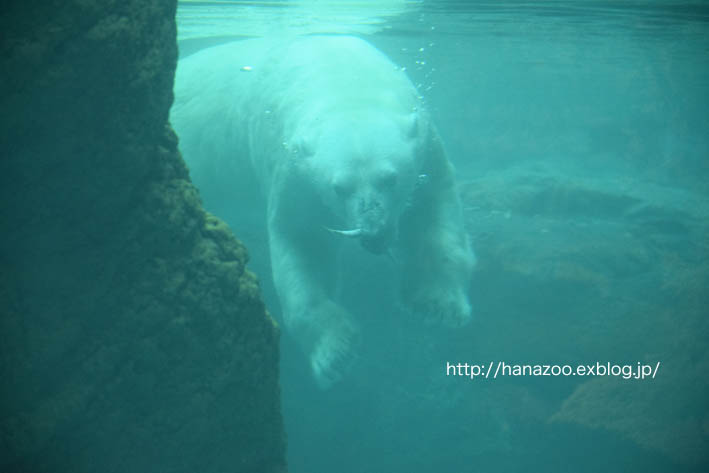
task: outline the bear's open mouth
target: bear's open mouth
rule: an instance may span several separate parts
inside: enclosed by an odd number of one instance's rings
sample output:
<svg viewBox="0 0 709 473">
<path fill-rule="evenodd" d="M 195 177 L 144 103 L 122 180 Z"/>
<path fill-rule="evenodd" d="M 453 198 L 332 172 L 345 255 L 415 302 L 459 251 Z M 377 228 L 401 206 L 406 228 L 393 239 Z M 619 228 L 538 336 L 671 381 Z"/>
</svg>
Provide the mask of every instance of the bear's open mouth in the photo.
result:
<svg viewBox="0 0 709 473">
<path fill-rule="evenodd" d="M 361 243 L 364 248 L 370 252 L 377 255 L 385 253 L 389 247 L 389 239 L 387 235 L 383 232 L 380 233 L 361 237 Z"/>
</svg>

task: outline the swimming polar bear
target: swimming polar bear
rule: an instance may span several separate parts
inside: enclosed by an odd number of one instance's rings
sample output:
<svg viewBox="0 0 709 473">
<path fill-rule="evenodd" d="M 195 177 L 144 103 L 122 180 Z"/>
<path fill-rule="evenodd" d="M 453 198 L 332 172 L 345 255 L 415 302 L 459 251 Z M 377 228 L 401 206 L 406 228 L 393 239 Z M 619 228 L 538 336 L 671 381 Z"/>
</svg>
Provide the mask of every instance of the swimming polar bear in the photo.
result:
<svg viewBox="0 0 709 473">
<path fill-rule="evenodd" d="M 367 252 L 392 256 L 399 276 L 401 303 L 427 321 L 457 327 L 466 324 L 472 316 L 467 294 L 474 257 L 464 228 L 453 168 L 417 92 L 405 73 L 365 40 L 344 36 L 312 36 L 285 40 L 248 40 L 211 47 L 179 61 L 171 119 L 180 141 L 180 149 L 203 196 L 209 192 L 213 207 L 232 208 L 241 220 L 258 208 L 259 193 L 264 207 L 273 280 L 282 307 L 284 324 L 307 353 L 316 382 L 324 389 L 334 384 L 346 373 L 355 354 L 359 336 L 358 323 L 352 312 L 338 299 L 336 284 L 349 265 L 340 258 L 346 239 L 357 239 Z M 227 185 L 215 192 L 217 180 Z"/>
</svg>

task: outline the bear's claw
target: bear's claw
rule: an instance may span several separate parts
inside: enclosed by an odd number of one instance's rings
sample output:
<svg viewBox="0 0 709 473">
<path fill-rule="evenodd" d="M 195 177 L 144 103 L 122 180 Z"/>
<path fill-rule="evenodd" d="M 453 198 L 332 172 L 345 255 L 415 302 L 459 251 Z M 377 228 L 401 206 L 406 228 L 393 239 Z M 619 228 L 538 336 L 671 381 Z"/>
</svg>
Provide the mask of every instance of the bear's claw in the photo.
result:
<svg viewBox="0 0 709 473">
<path fill-rule="evenodd" d="M 447 327 L 456 328 L 467 325 L 472 320 L 472 310 L 467 298 L 461 294 L 449 293 L 437 298 L 433 297 L 422 298 L 413 304 L 414 311 L 421 315 L 425 324 L 430 325 L 442 325 Z"/>
<path fill-rule="evenodd" d="M 359 338 L 357 330 L 350 330 L 343 333 L 336 333 L 333 331 L 328 331 L 322 335 L 311 354 L 310 359 L 311 366 L 316 382 L 321 389 L 328 389 L 340 381 L 343 377 L 351 368 L 356 358 L 356 348 L 359 343 Z"/>
</svg>

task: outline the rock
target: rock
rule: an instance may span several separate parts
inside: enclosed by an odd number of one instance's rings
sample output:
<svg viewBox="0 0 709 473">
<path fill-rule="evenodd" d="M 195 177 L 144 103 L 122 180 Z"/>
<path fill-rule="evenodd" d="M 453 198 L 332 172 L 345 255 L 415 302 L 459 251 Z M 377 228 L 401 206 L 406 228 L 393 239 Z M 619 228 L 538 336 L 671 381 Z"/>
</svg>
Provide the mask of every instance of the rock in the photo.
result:
<svg viewBox="0 0 709 473">
<path fill-rule="evenodd" d="M 502 355 L 516 363 L 628 364 L 661 362 L 656 379 L 626 380 L 616 377 L 577 377 L 547 381 L 554 391 L 531 390 L 524 395 L 555 405 L 547 418 L 549 428 L 563 429 L 564 423 L 613 433 L 684 468 L 701 468 L 709 463 L 709 385 L 704 374 L 709 369 L 706 342 L 709 332 L 706 309 L 709 305 L 709 244 L 705 241 L 709 228 L 709 201 L 702 194 L 625 178 L 596 179 L 561 174 L 552 168 L 519 166 L 466 182 L 462 191 L 479 263 L 473 286 L 479 309 L 479 351 L 484 360 Z"/>
<path fill-rule="evenodd" d="M 265 310 L 255 278 L 246 268 L 247 252 L 223 223 L 205 212 L 177 150 L 177 139 L 167 123 L 176 57 L 174 2 L 109 0 L 88 2 L 10 2 L 0 21 L 3 30 L 0 103 L 5 112 L 0 117 L 0 220 L 3 230 L 0 240 L 0 372 L 3 382 L 0 416 L 0 471 L 206 471 L 285 472 L 285 443 L 280 408 L 278 374 L 278 328 Z"/>
</svg>

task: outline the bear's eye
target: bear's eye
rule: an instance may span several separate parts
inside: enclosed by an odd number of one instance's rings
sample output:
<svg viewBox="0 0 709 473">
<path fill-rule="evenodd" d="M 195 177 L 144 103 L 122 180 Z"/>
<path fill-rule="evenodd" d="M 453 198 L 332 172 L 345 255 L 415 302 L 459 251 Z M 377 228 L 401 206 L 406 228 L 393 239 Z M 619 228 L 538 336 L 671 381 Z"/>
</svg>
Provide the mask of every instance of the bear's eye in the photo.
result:
<svg viewBox="0 0 709 473">
<path fill-rule="evenodd" d="M 337 195 L 342 198 L 349 197 L 347 196 L 351 195 L 352 191 L 351 187 L 343 183 L 339 182 L 333 184 L 333 188 L 336 194 Z"/>
<path fill-rule="evenodd" d="M 394 172 L 390 172 L 380 176 L 379 181 L 380 187 L 385 188 L 392 188 L 396 186 L 398 178 L 397 174 Z"/>
</svg>

